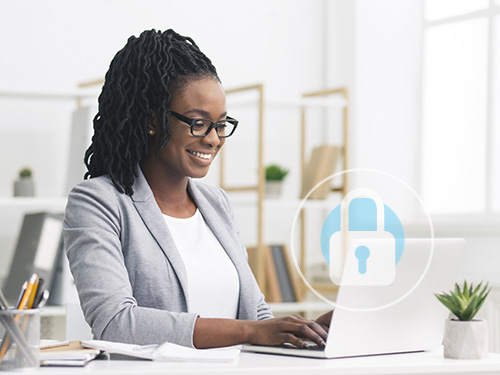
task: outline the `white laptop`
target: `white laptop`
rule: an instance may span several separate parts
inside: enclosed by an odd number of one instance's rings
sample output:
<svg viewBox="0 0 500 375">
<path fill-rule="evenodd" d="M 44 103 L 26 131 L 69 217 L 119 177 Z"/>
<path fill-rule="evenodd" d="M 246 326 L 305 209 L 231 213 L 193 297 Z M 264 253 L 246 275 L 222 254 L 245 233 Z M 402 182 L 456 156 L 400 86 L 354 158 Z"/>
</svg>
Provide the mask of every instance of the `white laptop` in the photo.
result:
<svg viewBox="0 0 500 375">
<path fill-rule="evenodd" d="M 448 316 L 448 311 L 437 299 L 434 294 L 452 289 L 455 282 L 461 281 L 462 262 L 465 246 L 465 239 L 435 239 L 432 251 L 432 239 L 405 239 L 404 253 L 396 267 L 396 275 L 394 280 L 389 286 L 340 286 L 325 349 L 302 349 L 291 347 L 248 345 L 243 346 L 244 351 L 324 358 L 336 358 L 420 351 L 436 349 L 441 345 L 445 320 Z"/>
</svg>

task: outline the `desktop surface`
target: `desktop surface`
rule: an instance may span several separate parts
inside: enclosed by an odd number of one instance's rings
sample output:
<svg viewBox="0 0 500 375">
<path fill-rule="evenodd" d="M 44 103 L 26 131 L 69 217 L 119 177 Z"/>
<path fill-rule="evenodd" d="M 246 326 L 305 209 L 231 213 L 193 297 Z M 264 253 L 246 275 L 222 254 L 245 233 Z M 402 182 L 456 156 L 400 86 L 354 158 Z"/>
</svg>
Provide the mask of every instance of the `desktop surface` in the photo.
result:
<svg viewBox="0 0 500 375">
<path fill-rule="evenodd" d="M 491 353 L 487 359 L 481 360 L 458 360 L 444 359 L 441 352 L 426 352 L 384 355 L 338 359 L 316 359 L 241 352 L 238 360 L 230 363 L 184 362 L 156 362 L 140 360 L 128 360 L 124 361 L 108 360 L 96 360 L 81 368 L 53 367 L 43 367 L 37 370 L 29 371 L 22 371 L 23 374 L 109 374 L 181 374 L 186 375 L 193 374 L 257 374 L 261 375 L 348 374 L 371 375 L 380 374 L 500 374 L 500 354 Z"/>
</svg>

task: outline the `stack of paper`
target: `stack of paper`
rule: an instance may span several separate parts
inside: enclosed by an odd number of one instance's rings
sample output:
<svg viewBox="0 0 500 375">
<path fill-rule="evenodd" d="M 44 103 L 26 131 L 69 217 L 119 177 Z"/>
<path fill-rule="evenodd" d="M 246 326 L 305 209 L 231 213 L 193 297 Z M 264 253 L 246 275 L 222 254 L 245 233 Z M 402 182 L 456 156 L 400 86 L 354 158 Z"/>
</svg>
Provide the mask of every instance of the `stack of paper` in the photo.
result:
<svg viewBox="0 0 500 375">
<path fill-rule="evenodd" d="M 42 345 L 40 351 L 40 366 L 84 366 L 96 357 L 100 352 L 100 350 L 95 348 L 89 348 L 82 346 L 81 341 L 68 341 L 64 342 L 59 342 Z"/>
<path fill-rule="evenodd" d="M 196 349 L 185 347 L 170 343 L 165 343 L 161 345 L 148 345 L 144 346 L 111 342 L 98 340 L 81 341 L 83 346 L 89 348 L 98 349 L 113 354 L 120 354 L 129 356 L 157 361 L 187 361 L 191 362 L 195 361 L 212 362 L 230 362 L 235 360 L 239 357 L 240 350 L 240 346 L 211 349 Z"/>
</svg>

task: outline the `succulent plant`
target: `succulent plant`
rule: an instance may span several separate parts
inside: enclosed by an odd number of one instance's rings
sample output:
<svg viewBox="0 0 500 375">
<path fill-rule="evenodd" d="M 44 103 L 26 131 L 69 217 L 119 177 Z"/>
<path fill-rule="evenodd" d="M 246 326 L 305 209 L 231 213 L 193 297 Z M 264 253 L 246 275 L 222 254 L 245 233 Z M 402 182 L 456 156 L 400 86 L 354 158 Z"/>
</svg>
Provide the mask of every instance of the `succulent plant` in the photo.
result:
<svg viewBox="0 0 500 375">
<path fill-rule="evenodd" d="M 22 178 L 27 178 L 32 176 L 32 170 L 29 168 L 24 168 L 20 170 L 19 175 Z"/>
<path fill-rule="evenodd" d="M 435 295 L 441 303 L 442 303 L 461 321 L 471 321 L 483 304 L 491 289 L 492 288 L 488 288 L 488 283 L 483 287 L 481 282 L 474 288 L 473 284 L 468 285 L 466 281 L 464 281 L 462 289 L 456 282 L 455 285 L 454 290 Z"/>
<path fill-rule="evenodd" d="M 289 172 L 287 169 L 282 168 L 278 165 L 274 164 L 270 164 L 272 165 L 267 166 L 265 172 L 265 177 L 266 181 L 282 181 L 286 176 Z"/>
</svg>

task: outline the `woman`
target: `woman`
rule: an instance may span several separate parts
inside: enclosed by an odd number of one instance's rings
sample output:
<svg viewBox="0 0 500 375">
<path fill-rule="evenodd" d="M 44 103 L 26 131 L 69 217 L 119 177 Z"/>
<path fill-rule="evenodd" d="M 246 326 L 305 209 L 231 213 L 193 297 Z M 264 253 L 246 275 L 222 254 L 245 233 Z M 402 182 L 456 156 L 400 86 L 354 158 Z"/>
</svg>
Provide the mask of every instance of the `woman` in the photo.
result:
<svg viewBox="0 0 500 375">
<path fill-rule="evenodd" d="M 330 313 L 312 322 L 299 317 L 274 318 L 247 264 L 246 256 L 227 196 L 222 190 L 192 180 L 206 175 L 212 162 L 226 140 L 236 129 L 237 121 L 227 116 L 224 91 L 214 66 L 190 38 L 183 37 L 171 30 L 160 32 L 150 30 L 129 39 L 125 47 L 117 53 L 110 65 L 99 100 L 99 110 L 94 120 L 94 136 L 85 156 L 89 179 L 74 187 L 69 197 L 64 224 L 65 247 L 86 319 L 97 339 L 139 344 L 150 344 L 168 342 L 199 348 L 226 346 L 247 343 L 277 345 L 288 342 L 304 348 L 306 338 L 324 346 Z"/>
</svg>

